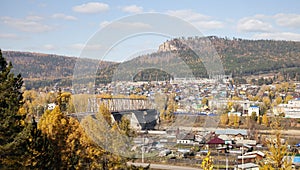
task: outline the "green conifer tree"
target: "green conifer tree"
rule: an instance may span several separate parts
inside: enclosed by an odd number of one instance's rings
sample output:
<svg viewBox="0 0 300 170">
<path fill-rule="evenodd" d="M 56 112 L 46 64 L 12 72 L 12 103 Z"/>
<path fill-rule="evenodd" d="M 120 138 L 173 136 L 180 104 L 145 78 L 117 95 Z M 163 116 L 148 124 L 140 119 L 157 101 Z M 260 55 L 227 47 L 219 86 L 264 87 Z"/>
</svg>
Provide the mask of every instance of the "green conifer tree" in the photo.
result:
<svg viewBox="0 0 300 170">
<path fill-rule="evenodd" d="M 1 49 L 0 52 L 0 153 L 1 157 L 0 158 L 0 168 L 11 168 L 18 167 L 20 163 L 19 162 L 19 157 L 23 154 L 21 145 L 23 137 L 22 138 L 23 133 L 21 133 L 25 127 L 24 118 L 25 120 L 25 115 L 21 115 L 19 112 L 19 108 L 21 107 L 22 103 L 22 94 L 21 89 L 23 82 L 22 78 L 20 74 L 16 76 L 12 73 L 11 74 L 12 65 L 11 63 L 7 63 L 6 59 L 2 55 Z"/>
</svg>

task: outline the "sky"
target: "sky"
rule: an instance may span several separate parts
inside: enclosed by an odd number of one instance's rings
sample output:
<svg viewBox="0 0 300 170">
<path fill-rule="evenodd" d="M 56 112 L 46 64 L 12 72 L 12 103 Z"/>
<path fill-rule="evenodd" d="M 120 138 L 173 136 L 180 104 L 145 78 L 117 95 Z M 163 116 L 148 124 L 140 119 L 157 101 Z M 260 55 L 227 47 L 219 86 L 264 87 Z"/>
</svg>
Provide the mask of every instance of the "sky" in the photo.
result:
<svg viewBox="0 0 300 170">
<path fill-rule="evenodd" d="M 53 0 L 49 1 L 29 0 L 6 0 L 1 3 L 0 10 L 0 48 L 3 50 L 26 51 L 70 56 L 96 58 L 89 56 L 84 56 L 83 49 L 102 50 L 107 50 L 101 53 L 106 54 L 106 59 L 113 61 L 121 61 L 144 52 L 149 53 L 158 49 L 158 46 L 167 40 L 175 37 L 157 32 L 154 34 L 137 34 L 143 31 L 136 28 L 142 28 L 151 27 L 153 23 L 149 22 L 147 19 L 143 20 L 127 22 L 135 15 L 158 13 L 164 15 L 176 17 L 187 22 L 199 30 L 202 36 L 213 36 L 233 38 L 254 39 L 268 39 L 300 41 L 300 1 L 296 0 L 253 0 L 249 1 L 235 0 L 197 0 L 187 0 L 183 1 L 175 0 L 168 0 L 160 1 L 156 0 L 100 1 L 87 1 L 83 0 L 69 1 Z M 108 47 L 103 48 L 108 39 L 101 39 L 101 35 L 108 26 L 121 20 L 120 24 L 114 24 L 115 28 L 107 37 L 116 35 L 120 31 L 128 30 L 132 35 L 115 42 L 107 43 Z M 169 23 L 170 27 L 166 26 L 162 29 L 168 29 L 173 30 L 178 28 L 175 24 Z M 90 44 L 95 35 L 102 44 Z M 156 23 L 164 25 L 163 21 L 158 18 Z"/>
</svg>

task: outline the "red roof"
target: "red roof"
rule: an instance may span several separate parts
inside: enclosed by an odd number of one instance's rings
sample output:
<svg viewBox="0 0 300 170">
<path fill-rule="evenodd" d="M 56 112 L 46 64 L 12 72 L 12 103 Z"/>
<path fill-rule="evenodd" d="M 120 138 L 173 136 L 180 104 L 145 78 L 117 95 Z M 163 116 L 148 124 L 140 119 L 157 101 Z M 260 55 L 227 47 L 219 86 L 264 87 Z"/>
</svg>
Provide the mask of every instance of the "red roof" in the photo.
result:
<svg viewBox="0 0 300 170">
<path fill-rule="evenodd" d="M 217 137 L 216 137 L 212 139 L 208 142 L 206 143 L 209 144 L 225 144 L 225 141 Z"/>
</svg>

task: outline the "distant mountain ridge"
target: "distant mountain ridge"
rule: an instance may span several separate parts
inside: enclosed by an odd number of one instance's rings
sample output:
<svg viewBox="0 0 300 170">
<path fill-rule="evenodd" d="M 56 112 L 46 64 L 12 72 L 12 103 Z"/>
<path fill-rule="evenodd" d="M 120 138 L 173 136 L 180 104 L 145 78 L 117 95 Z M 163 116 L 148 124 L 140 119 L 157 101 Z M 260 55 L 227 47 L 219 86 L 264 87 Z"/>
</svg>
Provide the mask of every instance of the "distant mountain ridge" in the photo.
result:
<svg viewBox="0 0 300 170">
<path fill-rule="evenodd" d="M 227 73 L 232 73 L 238 75 L 246 75 L 271 72 L 278 70 L 278 69 L 300 67 L 300 42 L 290 41 L 261 40 L 248 40 L 233 38 L 235 39 L 221 38 L 215 36 L 205 37 L 205 38 L 209 39 L 212 45 L 215 49 L 222 61 L 224 68 Z M 203 39 L 203 37 L 189 37 L 191 38 L 178 39 L 170 40 L 160 45 L 158 52 L 173 51 L 171 50 L 189 51 L 184 44 L 195 44 L 200 43 Z M 199 63 L 199 61 L 195 61 L 195 65 Z M 183 43 L 183 47 L 181 46 Z"/>
<path fill-rule="evenodd" d="M 233 78 L 254 75 L 273 73 L 271 74 L 284 73 L 286 80 L 300 80 L 300 42 L 290 41 L 260 40 L 247 40 L 235 38 L 231 39 L 225 38 L 221 38 L 214 36 L 210 36 L 208 37 L 199 37 L 177 38 L 167 41 L 160 45 L 157 52 L 150 54 L 138 56 L 134 61 L 128 61 L 129 68 L 133 68 L 137 65 L 150 65 L 162 63 L 167 63 L 169 68 L 176 71 L 177 63 L 168 62 L 172 59 L 172 55 L 175 55 L 185 62 L 193 72 L 194 77 L 208 77 L 206 66 L 203 64 L 205 60 L 211 63 L 218 62 L 214 59 L 219 58 L 221 61 L 226 75 L 232 75 Z M 135 80 L 142 80 L 146 81 L 150 79 L 153 81 L 160 77 L 160 81 L 168 77 L 172 76 L 159 76 L 165 74 L 163 71 L 154 73 L 149 70 L 144 70 L 146 71 L 139 73 Z M 208 54 L 207 57 L 198 56 L 199 52 L 202 55 Z M 123 71 L 124 76 L 127 73 Z M 216 55 L 218 57 L 211 57 Z"/>
<path fill-rule="evenodd" d="M 140 65 L 144 62 L 160 62 L 169 59 L 166 54 L 173 51 L 188 64 L 195 77 L 203 77 L 207 76 L 206 70 L 202 62 L 191 49 L 184 44 L 189 44 L 196 47 L 203 43 L 204 38 L 208 40 L 218 54 L 221 60 L 226 74 L 232 74 L 233 77 L 238 76 L 246 76 L 256 74 L 275 73 L 281 70 L 293 72 L 294 77 L 300 79 L 300 42 L 288 41 L 262 40 L 247 40 L 234 38 L 232 39 L 211 36 L 209 37 L 193 37 L 173 39 L 163 43 L 158 47 L 158 52 L 140 56 L 135 59 Z M 73 74 L 74 67 L 78 58 L 49 54 L 12 51 L 3 51 L 3 56 L 9 61 L 11 61 L 14 67 L 13 70 L 16 73 L 21 73 L 29 88 L 36 88 L 48 85 L 53 85 L 53 83 L 59 82 L 63 85 L 70 85 Z M 121 64 L 119 63 L 105 62 L 108 66 L 98 71 L 98 80 L 102 83 L 110 81 L 116 68 Z M 155 75 L 164 74 L 153 70 L 148 70 L 144 73 L 140 73 L 136 75 L 137 80 L 144 80 L 150 77 L 154 71 Z M 96 63 L 94 59 L 87 59 L 86 62 Z"/>
<path fill-rule="evenodd" d="M 16 74 L 22 73 L 21 74 L 25 82 L 26 87 L 31 89 L 32 88 L 36 88 L 48 86 L 53 86 L 57 83 L 63 86 L 72 86 L 72 81 L 74 68 L 76 63 L 79 58 L 75 57 L 71 57 L 59 55 L 29 52 L 11 51 L 2 51 L 3 56 L 14 65 L 12 71 Z M 84 66 L 88 69 L 89 63 L 97 63 L 100 61 L 93 59 L 84 59 L 84 62 L 88 63 Z M 112 62 L 102 62 L 102 64 L 107 65 L 112 64 Z"/>
<path fill-rule="evenodd" d="M 74 67 L 76 62 L 77 57 L 70 57 L 51 54 L 36 53 L 30 52 L 8 51 L 2 51 L 3 55 L 8 61 L 12 62 L 13 66 L 13 72 L 16 73 L 21 73 L 24 78 L 27 79 L 38 79 L 59 78 L 64 78 L 72 76 Z"/>
</svg>

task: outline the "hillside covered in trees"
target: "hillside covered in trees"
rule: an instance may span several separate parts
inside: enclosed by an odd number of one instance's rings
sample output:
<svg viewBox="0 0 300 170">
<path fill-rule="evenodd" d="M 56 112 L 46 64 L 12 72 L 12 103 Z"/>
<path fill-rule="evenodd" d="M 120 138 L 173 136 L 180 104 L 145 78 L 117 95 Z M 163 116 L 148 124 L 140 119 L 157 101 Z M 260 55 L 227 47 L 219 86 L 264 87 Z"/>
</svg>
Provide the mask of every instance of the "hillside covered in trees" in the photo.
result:
<svg viewBox="0 0 300 170">
<path fill-rule="evenodd" d="M 135 65 L 168 64 L 168 67 L 176 69 L 178 65 L 169 62 L 171 56 L 177 55 L 188 65 L 195 77 L 207 77 L 207 71 L 204 66 L 202 59 L 197 56 L 193 50 L 197 48 L 201 48 L 202 52 L 206 50 L 209 52 L 213 50 L 217 53 L 220 58 L 226 74 L 230 74 L 234 77 L 240 77 L 245 76 L 280 72 L 287 75 L 288 79 L 300 80 L 300 42 L 286 41 L 262 40 L 252 40 L 220 38 L 213 36 L 208 37 L 194 37 L 173 39 L 166 42 L 159 46 L 159 50 L 155 53 L 143 55 L 124 63 L 111 63 L 107 62 L 105 67 L 98 71 L 98 77 L 97 82 L 102 83 L 111 81 L 115 69 L 120 67 L 120 65 L 127 65 L 132 69 Z M 28 88 L 36 88 L 46 86 L 52 86 L 56 83 L 63 85 L 71 85 L 73 70 L 76 63 L 76 57 L 70 57 L 47 54 L 7 51 L 4 51 L 3 54 L 14 66 L 13 72 L 17 73 L 21 73 Z M 150 69 L 135 73 L 134 80 L 161 80 L 172 77 L 172 73 L 168 73 L 155 69 Z M 208 42 L 210 48 L 202 45 L 204 41 Z M 129 74 L 126 70 L 122 72 L 124 75 Z M 95 60 L 87 60 L 87 62 L 95 62 Z M 192 51 L 189 46 L 194 46 Z"/>
<path fill-rule="evenodd" d="M 74 57 L 63 56 L 51 54 L 35 53 L 28 52 L 10 51 L 2 51 L 4 57 L 14 65 L 12 71 L 17 74 L 20 73 L 24 79 L 25 84 L 27 88 L 31 89 L 32 88 L 36 88 L 48 86 L 53 86 L 57 84 L 64 86 L 70 86 L 72 83 L 73 73 L 76 62 L 78 58 Z M 91 59 L 85 59 L 86 64 L 85 68 L 80 69 L 85 69 L 89 67 L 89 63 L 95 63 L 98 61 Z M 105 65 L 112 62 L 104 62 Z"/>
<path fill-rule="evenodd" d="M 300 79 L 299 72 L 300 74 L 300 42 L 286 41 L 262 40 L 251 40 L 220 38 L 213 36 L 209 37 L 196 37 L 173 39 L 162 44 L 159 48 L 158 52 L 148 55 L 142 56 L 141 61 L 153 56 L 164 56 L 165 53 L 177 51 L 177 55 L 186 62 L 193 72 L 195 77 L 200 77 L 207 76 L 205 70 L 202 59 L 201 57 L 197 56 L 193 50 L 198 50 L 200 47 L 201 54 L 207 51 L 210 55 L 214 55 L 210 50 L 215 50 L 220 58 L 226 74 L 232 74 L 233 77 L 262 74 L 284 72 L 290 72 L 290 78 L 295 78 Z M 194 47 L 192 49 L 188 47 Z M 213 47 L 206 47 L 211 46 Z"/>
<path fill-rule="evenodd" d="M 232 39 L 232 40 L 224 38 L 209 37 L 217 52 L 220 56 L 222 60 L 226 73 L 233 73 L 233 75 L 243 75 L 258 74 L 263 73 L 276 72 L 280 69 L 295 68 L 300 67 L 300 42 L 285 41 L 263 40 L 252 40 Z"/>
</svg>

